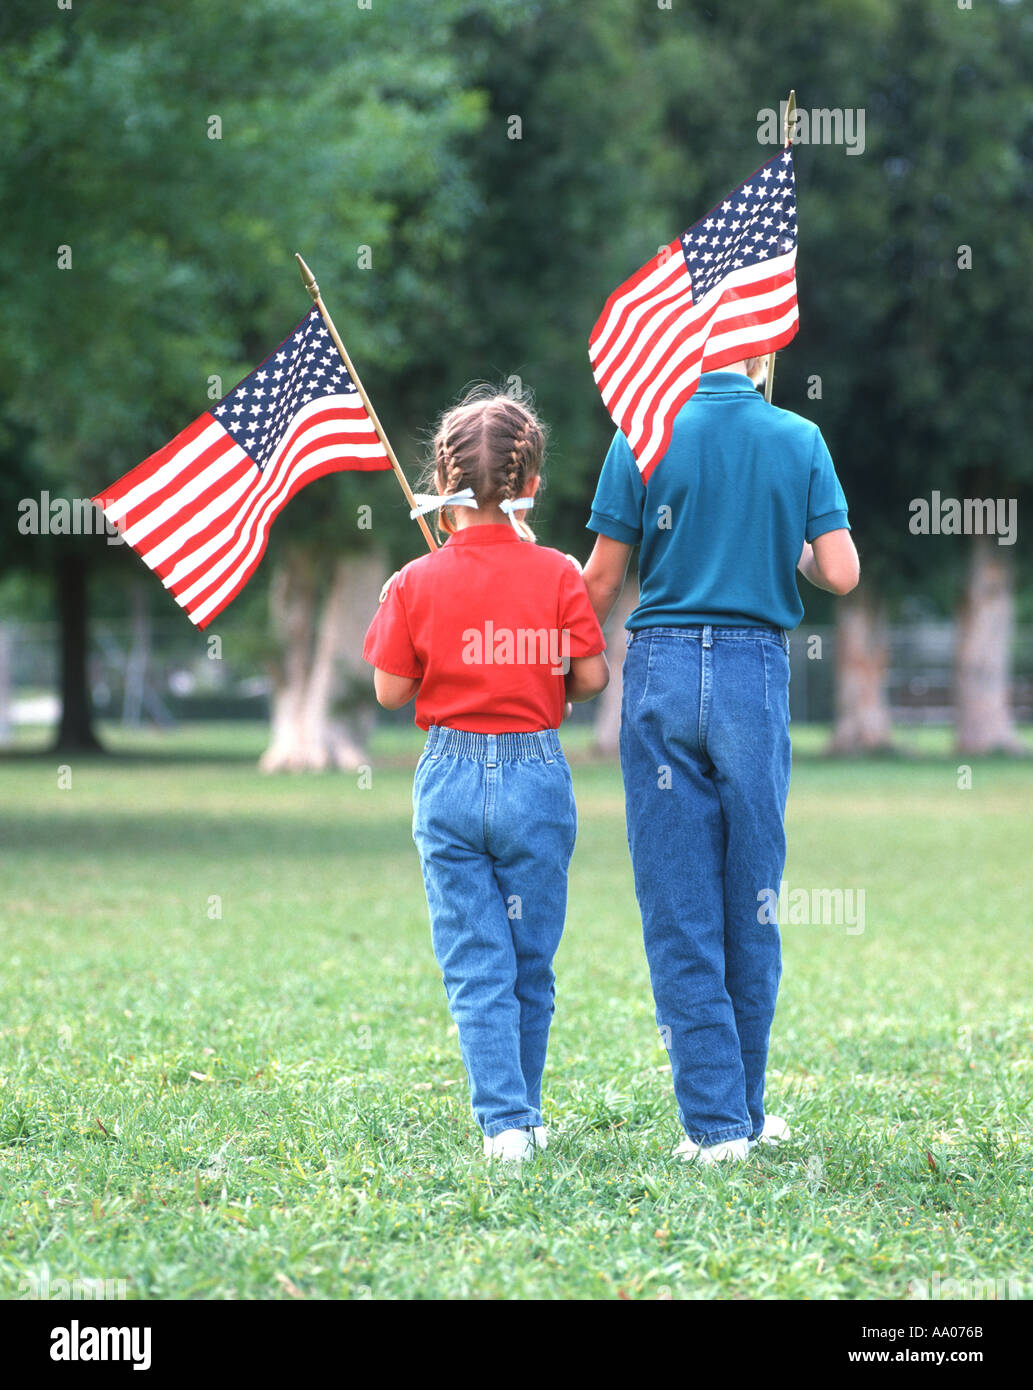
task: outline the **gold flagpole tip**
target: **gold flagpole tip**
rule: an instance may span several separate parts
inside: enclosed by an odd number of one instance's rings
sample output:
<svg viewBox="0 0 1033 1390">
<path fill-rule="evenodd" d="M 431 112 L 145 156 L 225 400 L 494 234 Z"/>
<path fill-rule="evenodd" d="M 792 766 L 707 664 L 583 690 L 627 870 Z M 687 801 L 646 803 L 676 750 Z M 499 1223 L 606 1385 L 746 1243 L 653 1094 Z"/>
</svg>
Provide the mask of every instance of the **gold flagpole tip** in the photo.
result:
<svg viewBox="0 0 1033 1390">
<path fill-rule="evenodd" d="M 795 89 L 791 89 L 786 103 L 784 125 L 784 147 L 787 148 L 791 145 L 790 130 L 793 114 L 796 108 Z"/>
<path fill-rule="evenodd" d="M 319 295 L 319 287 L 311 270 L 305 261 L 299 253 L 295 253 L 295 257 L 301 274 L 303 283 L 313 300 L 317 299 Z"/>
</svg>

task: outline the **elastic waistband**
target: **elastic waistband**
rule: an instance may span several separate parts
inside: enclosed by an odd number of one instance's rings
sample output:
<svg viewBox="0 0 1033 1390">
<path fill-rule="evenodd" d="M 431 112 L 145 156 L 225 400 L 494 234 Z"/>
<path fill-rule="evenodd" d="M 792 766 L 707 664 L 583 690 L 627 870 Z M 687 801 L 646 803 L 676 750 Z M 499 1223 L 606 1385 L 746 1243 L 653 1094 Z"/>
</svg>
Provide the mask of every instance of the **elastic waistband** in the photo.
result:
<svg viewBox="0 0 1033 1390">
<path fill-rule="evenodd" d="M 682 627 L 647 627 L 628 632 L 628 644 L 650 638 L 702 640 L 704 646 L 709 647 L 716 641 L 769 640 L 789 651 L 789 636 L 784 628 L 766 625 L 742 626 L 725 626 L 705 624 L 695 624 Z"/>
<path fill-rule="evenodd" d="M 557 730 L 552 729 L 530 732 L 509 732 L 489 734 L 458 730 L 443 726 L 430 726 L 425 751 L 435 757 L 446 756 L 459 757 L 489 763 L 526 760 L 554 761 L 562 752 Z"/>
</svg>

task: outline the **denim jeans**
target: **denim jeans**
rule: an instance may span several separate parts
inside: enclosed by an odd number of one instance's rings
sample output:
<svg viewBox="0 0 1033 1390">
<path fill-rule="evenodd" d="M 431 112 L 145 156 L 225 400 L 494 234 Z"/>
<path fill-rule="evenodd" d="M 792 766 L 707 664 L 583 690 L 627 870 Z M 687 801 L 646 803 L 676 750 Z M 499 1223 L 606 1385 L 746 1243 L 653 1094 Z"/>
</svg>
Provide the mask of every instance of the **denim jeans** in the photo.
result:
<svg viewBox="0 0 1033 1390">
<path fill-rule="evenodd" d="M 703 626 L 641 629 L 631 634 L 624 668 L 620 746 L 630 850 L 659 1029 L 669 1051 L 680 1120 L 690 1140 L 708 1144 L 761 1135 L 764 1119 L 764 1084 L 769 1038 L 781 972 L 781 945 L 768 894 L 779 893 L 785 858 L 784 814 L 790 774 L 788 637 L 778 628 Z"/>
<path fill-rule="evenodd" d="M 541 1125 L 541 1087 L 554 1004 L 553 959 L 561 937 L 566 907 L 567 873 L 577 830 L 571 775 L 555 730 L 489 735 L 432 726 L 415 774 L 413 831 L 426 887 L 434 951 L 441 971 L 468 1078 L 474 1115 L 485 1135 L 493 1136 L 507 1129 Z"/>
</svg>

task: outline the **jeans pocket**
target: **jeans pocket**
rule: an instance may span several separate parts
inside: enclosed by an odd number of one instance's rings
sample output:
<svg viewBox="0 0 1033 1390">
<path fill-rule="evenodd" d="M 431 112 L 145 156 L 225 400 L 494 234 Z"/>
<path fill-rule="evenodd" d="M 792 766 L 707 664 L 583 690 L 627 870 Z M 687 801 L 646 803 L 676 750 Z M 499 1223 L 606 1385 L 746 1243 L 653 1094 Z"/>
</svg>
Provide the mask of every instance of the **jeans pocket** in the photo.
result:
<svg viewBox="0 0 1033 1390">
<path fill-rule="evenodd" d="M 788 709 L 789 664 L 789 657 L 784 645 L 761 641 L 764 670 L 764 711 Z"/>
<path fill-rule="evenodd" d="M 652 655 L 654 644 L 651 640 L 638 637 L 634 644 L 628 647 L 622 667 L 622 706 L 621 713 L 622 723 L 625 711 L 630 711 L 641 703 L 647 693 Z"/>
</svg>

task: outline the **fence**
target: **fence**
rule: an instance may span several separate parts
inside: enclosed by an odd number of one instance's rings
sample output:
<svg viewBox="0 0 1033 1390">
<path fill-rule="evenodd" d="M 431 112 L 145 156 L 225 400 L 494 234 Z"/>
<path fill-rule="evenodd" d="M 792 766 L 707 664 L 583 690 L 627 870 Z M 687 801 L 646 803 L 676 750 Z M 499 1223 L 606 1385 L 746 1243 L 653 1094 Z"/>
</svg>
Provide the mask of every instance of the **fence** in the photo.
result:
<svg viewBox="0 0 1033 1390">
<path fill-rule="evenodd" d="M 169 726 L 183 719 L 268 718 L 270 681 L 253 649 L 234 654 L 232 641 L 213 641 L 175 619 L 153 620 L 143 629 L 126 622 L 94 623 L 88 672 L 97 715 L 131 725 L 148 722 Z M 896 724 L 948 724 L 953 718 L 952 675 L 955 635 L 953 623 L 924 621 L 893 626 L 890 631 L 889 699 Z M 9 737 L 15 726 L 49 724 L 58 719 L 58 633 L 56 623 L 0 622 L 0 738 Z M 791 710 L 794 723 L 829 722 L 834 711 L 835 629 L 803 626 L 791 638 Z M 1013 700 L 1017 718 L 1025 722 L 1033 720 L 1033 625 L 1018 628 L 1013 649 Z M 591 705 L 578 709 L 579 719 L 591 719 Z"/>
</svg>

